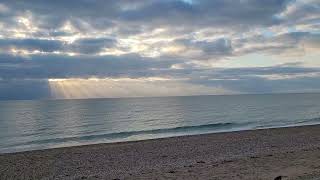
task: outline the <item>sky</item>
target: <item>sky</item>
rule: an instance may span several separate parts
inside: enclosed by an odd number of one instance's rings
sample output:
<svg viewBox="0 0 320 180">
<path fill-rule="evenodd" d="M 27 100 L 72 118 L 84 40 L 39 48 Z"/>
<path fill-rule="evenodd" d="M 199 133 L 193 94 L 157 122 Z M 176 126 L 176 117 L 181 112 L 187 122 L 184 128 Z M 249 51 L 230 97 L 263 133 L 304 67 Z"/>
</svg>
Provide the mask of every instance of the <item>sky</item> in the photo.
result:
<svg viewBox="0 0 320 180">
<path fill-rule="evenodd" d="M 312 92 L 320 92 L 320 0 L 115 0 L 56 0 L 52 1 L 36 0 L 0 0 L 0 100 L 35 99 L 59 99 L 160 96 L 273 93 Z"/>
</svg>

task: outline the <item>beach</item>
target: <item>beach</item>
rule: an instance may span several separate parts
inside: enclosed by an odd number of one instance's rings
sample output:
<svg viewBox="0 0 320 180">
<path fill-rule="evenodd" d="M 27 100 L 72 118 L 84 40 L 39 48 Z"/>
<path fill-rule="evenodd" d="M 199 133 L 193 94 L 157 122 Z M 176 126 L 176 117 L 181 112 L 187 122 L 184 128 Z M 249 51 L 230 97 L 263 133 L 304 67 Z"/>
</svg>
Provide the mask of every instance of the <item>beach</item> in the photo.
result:
<svg viewBox="0 0 320 180">
<path fill-rule="evenodd" d="M 280 175 L 283 179 L 320 179 L 320 125 L 244 131 L 210 134 L 186 136 L 140 141 L 90 145 L 23 152 L 4 154 L 0 154 L 0 179 L 274 179 Z"/>
</svg>

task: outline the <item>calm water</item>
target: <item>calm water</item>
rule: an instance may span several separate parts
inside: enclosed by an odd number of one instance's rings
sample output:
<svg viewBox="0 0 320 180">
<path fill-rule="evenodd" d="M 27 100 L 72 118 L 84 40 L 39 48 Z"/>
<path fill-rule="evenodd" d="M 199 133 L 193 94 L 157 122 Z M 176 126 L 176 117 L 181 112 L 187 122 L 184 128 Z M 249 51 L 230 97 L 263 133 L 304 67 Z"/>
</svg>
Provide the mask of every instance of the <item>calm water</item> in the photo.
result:
<svg viewBox="0 0 320 180">
<path fill-rule="evenodd" d="M 1 153 L 68 146 L 106 142 L 112 142 L 136 140 L 194 134 L 263 128 L 289 126 L 320 123 L 320 94 L 280 94 L 278 95 L 248 95 L 226 96 L 204 96 L 182 97 L 143 98 L 109 99 L 71 100 L 39 101 L 0 101 L 0 149 Z"/>
</svg>

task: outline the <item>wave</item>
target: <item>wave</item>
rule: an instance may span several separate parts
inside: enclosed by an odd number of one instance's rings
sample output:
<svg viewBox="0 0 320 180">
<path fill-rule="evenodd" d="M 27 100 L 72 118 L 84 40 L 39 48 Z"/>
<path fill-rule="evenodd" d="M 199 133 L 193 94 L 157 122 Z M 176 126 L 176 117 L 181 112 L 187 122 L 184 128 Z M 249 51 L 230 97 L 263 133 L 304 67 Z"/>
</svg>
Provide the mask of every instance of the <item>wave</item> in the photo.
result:
<svg viewBox="0 0 320 180">
<path fill-rule="evenodd" d="M 258 129 L 274 128 L 285 127 L 304 126 L 305 125 L 313 125 L 320 124 L 320 117 L 317 117 L 315 118 L 302 119 L 287 121 L 272 121 L 267 123 L 269 124 L 261 124 L 256 126 L 255 128 Z"/>
<path fill-rule="evenodd" d="M 312 123 L 320 123 L 320 117 L 315 118 L 305 119 L 298 122 L 297 124 Z"/>
<path fill-rule="evenodd" d="M 230 130 L 235 128 L 239 128 L 250 124 L 249 122 L 243 123 L 233 123 L 229 122 L 231 123 L 217 123 L 200 125 L 186 126 L 175 127 L 171 128 L 157 129 L 146 130 L 136 131 L 130 131 L 118 132 L 106 134 L 96 134 L 84 136 L 69 137 L 61 138 L 55 138 L 31 141 L 17 144 L 13 144 L 12 146 L 23 146 L 27 145 L 36 144 L 59 143 L 68 142 L 74 141 L 77 142 L 95 140 L 100 140 L 104 139 L 106 140 L 119 139 L 123 139 L 138 135 L 155 135 L 171 133 L 184 133 L 188 134 L 188 132 L 191 133 L 195 131 L 206 131 L 213 132 L 221 130 Z"/>
<path fill-rule="evenodd" d="M 52 138 L 36 140 L 20 143 L 12 144 L 6 147 L 9 147 L 35 145 L 56 144 L 74 142 L 79 143 L 92 141 L 92 142 L 104 140 L 111 142 L 120 141 L 126 141 L 129 137 L 133 136 L 146 135 L 154 135 L 153 139 L 154 138 L 158 138 L 162 135 L 169 135 L 165 137 L 168 137 L 178 135 L 198 134 L 203 133 L 211 133 L 215 132 L 240 130 L 265 128 L 278 127 L 294 126 L 305 125 L 320 124 L 320 117 L 316 118 L 306 119 L 294 122 L 290 122 L 282 124 L 274 124 L 272 125 L 268 124 L 264 124 L 259 125 L 255 122 L 248 122 L 236 123 L 232 122 L 207 124 L 200 125 L 184 126 L 173 127 L 171 128 L 155 129 L 136 131 L 129 131 L 117 132 L 105 134 L 95 134 L 83 136 L 79 136 L 58 138 Z"/>
</svg>

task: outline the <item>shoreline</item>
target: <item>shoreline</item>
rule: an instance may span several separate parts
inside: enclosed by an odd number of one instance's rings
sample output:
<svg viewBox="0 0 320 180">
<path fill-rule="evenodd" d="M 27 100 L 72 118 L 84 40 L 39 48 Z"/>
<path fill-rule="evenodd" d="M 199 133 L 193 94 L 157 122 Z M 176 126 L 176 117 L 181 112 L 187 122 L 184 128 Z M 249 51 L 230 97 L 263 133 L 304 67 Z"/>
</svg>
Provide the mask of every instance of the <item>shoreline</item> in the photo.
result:
<svg viewBox="0 0 320 180">
<path fill-rule="evenodd" d="M 320 126 L 320 124 L 303 124 L 301 125 L 295 124 L 291 125 L 289 125 L 277 127 L 265 127 L 254 129 L 243 129 L 227 131 L 221 131 L 206 133 L 194 134 L 180 135 L 165 137 L 136 140 L 118 141 L 112 142 L 108 142 L 87 144 L 83 144 L 77 145 L 56 147 L 40 149 L 34 149 L 22 151 L 4 152 L 0 152 L 0 156 L 3 155 L 15 154 L 24 153 L 34 152 L 39 151 L 39 152 L 43 151 L 54 150 L 69 148 L 77 148 L 89 146 L 98 146 L 114 144 L 119 144 L 126 143 L 124 144 L 131 143 L 137 143 L 147 141 L 154 141 L 158 140 L 174 138 L 178 138 L 194 136 L 202 136 L 218 134 L 226 134 L 230 133 L 247 132 L 253 131 L 270 130 L 276 129 L 291 128 L 306 127 L 313 126 Z M 158 129 L 161 130 L 163 129 Z"/>
<path fill-rule="evenodd" d="M 303 126 L 251 130 L 194 135 L 181 136 L 165 138 L 136 141 L 96 144 L 68 147 L 0 154 L 0 179 L 34 179 L 158 179 L 205 179 L 209 177 L 213 179 L 272 179 L 278 176 L 285 176 L 289 179 L 307 179 L 320 177 L 320 125 L 309 125 Z"/>
</svg>

